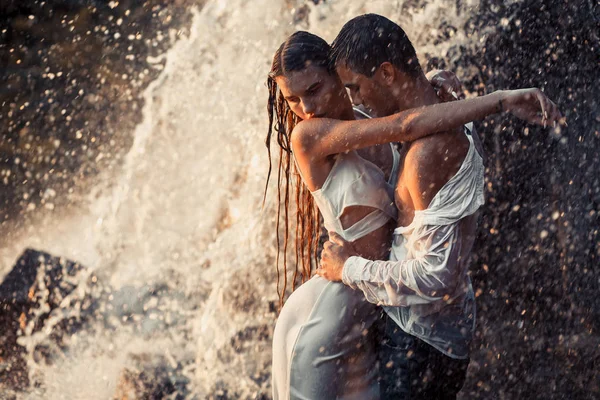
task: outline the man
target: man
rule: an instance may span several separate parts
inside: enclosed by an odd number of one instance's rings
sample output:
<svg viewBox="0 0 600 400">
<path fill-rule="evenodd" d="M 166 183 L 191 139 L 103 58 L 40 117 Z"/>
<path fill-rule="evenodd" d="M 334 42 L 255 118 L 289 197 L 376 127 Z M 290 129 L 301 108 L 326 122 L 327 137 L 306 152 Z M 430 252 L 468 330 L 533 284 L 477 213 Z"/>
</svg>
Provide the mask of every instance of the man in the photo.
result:
<svg viewBox="0 0 600 400">
<path fill-rule="evenodd" d="M 483 203 L 483 163 L 470 138 L 461 128 L 403 144 L 402 170 L 395 189 L 396 204 L 399 210 L 398 228 L 395 232 L 389 261 L 371 261 L 356 256 L 351 245 L 333 232 L 322 253 L 321 266 L 317 273 L 327 279 L 340 280 L 351 287 L 362 290 L 370 302 L 383 305 L 386 314 L 384 343 L 380 347 L 380 365 L 382 377 L 382 399 L 454 399 L 464 383 L 469 359 L 469 346 L 474 329 L 475 311 L 474 295 L 468 273 L 468 260 L 476 231 L 477 211 Z M 414 48 L 403 30 L 393 22 L 381 16 L 369 14 L 355 18 L 347 23 L 333 42 L 331 60 L 355 103 L 365 106 L 373 116 L 385 116 L 409 109 L 441 102 L 420 68 Z"/>
</svg>

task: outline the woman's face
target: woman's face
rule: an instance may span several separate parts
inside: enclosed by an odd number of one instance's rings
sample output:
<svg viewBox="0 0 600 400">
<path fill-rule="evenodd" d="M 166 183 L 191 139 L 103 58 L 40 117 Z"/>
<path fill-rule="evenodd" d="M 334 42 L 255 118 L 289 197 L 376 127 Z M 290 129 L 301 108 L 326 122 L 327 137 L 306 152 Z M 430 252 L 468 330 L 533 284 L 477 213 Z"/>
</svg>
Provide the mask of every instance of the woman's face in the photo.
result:
<svg viewBox="0 0 600 400">
<path fill-rule="evenodd" d="M 351 105 L 345 89 L 336 73 L 329 73 L 325 67 L 310 65 L 300 71 L 291 72 L 284 76 L 278 76 L 275 80 L 290 108 L 297 116 L 303 120 L 314 118 L 327 118 L 340 119 L 344 113 Z"/>
</svg>

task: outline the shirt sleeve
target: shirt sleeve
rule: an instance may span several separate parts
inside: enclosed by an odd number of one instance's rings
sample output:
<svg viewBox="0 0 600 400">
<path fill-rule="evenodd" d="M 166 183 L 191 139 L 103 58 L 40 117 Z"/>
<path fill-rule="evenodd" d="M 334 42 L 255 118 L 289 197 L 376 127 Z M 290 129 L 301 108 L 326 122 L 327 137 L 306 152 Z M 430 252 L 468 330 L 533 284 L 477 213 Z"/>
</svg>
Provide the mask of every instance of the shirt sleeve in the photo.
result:
<svg viewBox="0 0 600 400">
<path fill-rule="evenodd" d="M 358 257 L 350 257 L 345 263 L 342 274 L 342 279 L 345 284 L 355 289 L 359 289 L 363 291 L 367 300 L 373 304 L 392 306 L 407 306 L 417 304 L 423 304 L 448 299 L 443 297 L 453 292 L 460 279 L 459 262 L 460 246 L 457 242 L 459 221 L 452 224 L 440 226 L 425 225 L 412 233 L 410 241 L 406 245 L 415 258 L 390 261 L 373 261 Z"/>
</svg>

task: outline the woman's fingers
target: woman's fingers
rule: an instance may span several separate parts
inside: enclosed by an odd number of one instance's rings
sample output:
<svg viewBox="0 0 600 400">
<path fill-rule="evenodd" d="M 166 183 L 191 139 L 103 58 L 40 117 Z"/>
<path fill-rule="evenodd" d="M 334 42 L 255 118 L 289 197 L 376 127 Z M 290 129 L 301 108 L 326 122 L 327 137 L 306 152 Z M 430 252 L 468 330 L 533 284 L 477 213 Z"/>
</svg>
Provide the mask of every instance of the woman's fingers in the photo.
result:
<svg viewBox="0 0 600 400">
<path fill-rule="evenodd" d="M 532 114 L 528 117 L 528 122 L 532 124 L 543 126 L 545 126 L 546 122 L 546 120 L 543 116 L 538 113 L 534 114 L 536 115 Z"/>
<path fill-rule="evenodd" d="M 556 128 L 559 120 L 560 120 L 560 112 L 558 111 L 558 107 L 551 101 L 549 101 L 550 105 L 550 123 L 553 128 Z"/>
<path fill-rule="evenodd" d="M 557 105 L 551 100 L 539 89 L 534 88 L 532 89 L 524 89 L 516 91 L 509 95 L 504 103 L 507 111 L 509 111 L 518 117 L 530 123 L 540 125 L 545 128 L 549 126 L 555 127 L 559 124 L 566 125 L 566 122 Z"/>
<path fill-rule="evenodd" d="M 463 92 L 461 83 L 455 75 L 451 79 L 442 83 L 442 92 L 444 93 L 444 97 L 449 101 L 462 99 L 465 97 Z"/>
<path fill-rule="evenodd" d="M 551 101 L 551 102 L 553 109 L 553 117 L 556 125 L 557 124 L 561 124 L 563 120 L 563 116 L 559 108 L 555 103 Z"/>
<path fill-rule="evenodd" d="M 557 105 L 544 94 L 544 93 L 537 89 L 536 96 L 541 108 L 541 115 L 539 123 L 545 127 L 548 126 L 556 127 L 558 124 L 562 125 L 567 124 Z"/>
<path fill-rule="evenodd" d="M 548 117 L 548 110 L 547 97 L 538 89 L 535 90 L 535 95 L 537 100 L 540 105 L 541 109 L 541 120 L 544 127 L 545 129 Z"/>
<path fill-rule="evenodd" d="M 563 120 L 563 116 L 558 107 L 553 101 L 546 97 L 547 111 L 547 123 L 551 126 L 555 128 L 560 124 L 562 124 Z"/>
</svg>

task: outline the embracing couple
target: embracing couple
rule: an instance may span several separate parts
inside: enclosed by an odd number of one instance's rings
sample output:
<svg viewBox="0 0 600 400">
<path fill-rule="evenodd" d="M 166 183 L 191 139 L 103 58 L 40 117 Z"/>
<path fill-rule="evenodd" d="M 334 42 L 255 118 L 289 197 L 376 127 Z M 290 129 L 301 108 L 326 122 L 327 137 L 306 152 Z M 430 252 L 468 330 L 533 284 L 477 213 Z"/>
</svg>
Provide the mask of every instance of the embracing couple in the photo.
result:
<svg viewBox="0 0 600 400">
<path fill-rule="evenodd" d="M 280 157 L 277 175 L 280 207 L 284 211 L 285 229 L 283 288 L 279 291 L 283 298 L 287 285 L 286 250 L 288 241 L 290 196 L 295 200 L 296 271 L 292 284 L 301 279 L 304 283 L 293 292 L 280 311 L 273 338 L 273 391 L 275 399 L 454 399 L 464 383 L 475 319 L 475 303 L 467 266 L 476 231 L 478 210 L 484 203 L 484 170 L 481 149 L 469 122 L 500 112 L 509 112 L 525 121 L 542 125 L 557 123 L 562 117 L 555 104 L 538 89 L 499 91 L 475 99 L 443 102 L 422 71 L 410 40 L 398 25 L 379 15 L 367 14 L 348 21 L 330 47 L 323 39 L 306 32 L 295 32 L 276 50 L 268 80 L 270 121 L 267 144 L 271 158 L 270 144 L 275 135 Z M 320 229 L 320 214 L 329 233 L 319 264 L 316 260 Z M 320 265 L 312 279 L 311 265 Z"/>
</svg>

